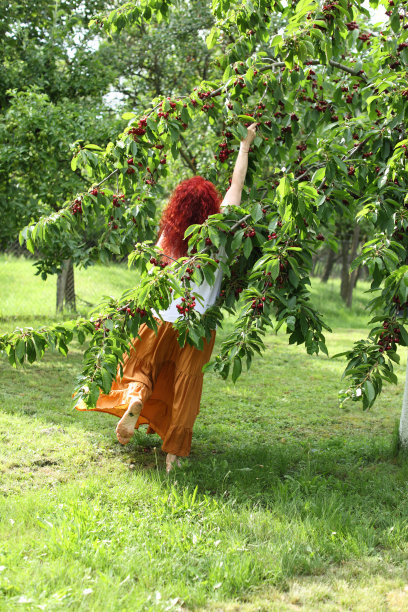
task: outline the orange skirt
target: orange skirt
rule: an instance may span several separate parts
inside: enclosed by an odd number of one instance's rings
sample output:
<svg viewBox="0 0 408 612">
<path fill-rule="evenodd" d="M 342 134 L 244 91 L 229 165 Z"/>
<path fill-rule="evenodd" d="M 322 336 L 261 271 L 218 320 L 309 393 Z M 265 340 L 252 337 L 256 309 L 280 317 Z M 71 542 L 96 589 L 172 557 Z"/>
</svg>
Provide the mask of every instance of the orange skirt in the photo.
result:
<svg viewBox="0 0 408 612">
<path fill-rule="evenodd" d="M 215 340 L 215 329 L 209 342 L 204 340 L 204 349 L 200 350 L 188 344 L 181 348 L 177 341 L 177 332 L 173 327 L 171 322 L 159 322 L 157 335 L 143 323 L 139 329 L 139 337 L 133 340 L 130 355 L 125 354 L 123 358 L 123 378 L 118 372 L 109 394 L 100 393 L 94 410 L 113 414 L 118 417 L 122 417 L 132 399 L 139 397 L 144 402 L 142 411 L 136 424 L 136 428 L 143 424 L 149 424 L 147 433 L 157 433 L 163 441 L 162 450 L 179 456 L 187 456 L 190 451 L 193 425 L 199 412 L 203 381 L 202 367 L 210 360 Z M 79 403 L 75 408 L 82 410 L 87 409 Z"/>
</svg>

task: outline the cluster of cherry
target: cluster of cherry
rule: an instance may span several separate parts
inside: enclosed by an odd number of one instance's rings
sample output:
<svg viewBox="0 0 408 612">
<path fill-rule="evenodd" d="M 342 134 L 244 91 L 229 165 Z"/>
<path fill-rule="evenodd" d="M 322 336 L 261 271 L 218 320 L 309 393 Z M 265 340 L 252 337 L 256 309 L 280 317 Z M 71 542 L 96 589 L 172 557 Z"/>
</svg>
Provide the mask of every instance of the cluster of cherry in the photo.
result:
<svg viewBox="0 0 408 612">
<path fill-rule="evenodd" d="M 138 127 L 132 127 L 128 132 L 128 133 L 133 135 L 135 142 L 138 138 L 138 136 L 142 136 L 146 133 L 146 129 L 145 128 L 147 124 L 147 119 L 148 118 L 144 117 L 140 119 L 138 123 Z"/>
<path fill-rule="evenodd" d="M 152 264 L 155 266 L 159 267 L 164 268 L 168 265 L 170 263 L 163 260 L 160 261 L 155 258 L 156 257 L 151 257 L 149 261 Z"/>
<path fill-rule="evenodd" d="M 392 350 L 396 350 L 396 346 L 400 341 L 400 333 L 398 327 L 394 327 L 392 323 L 388 321 L 384 321 L 383 324 L 384 331 L 380 333 L 378 343 L 379 347 L 379 352 L 389 351 Z"/>
<path fill-rule="evenodd" d="M 82 203 L 81 199 L 75 199 L 74 203 L 71 206 L 71 210 L 73 215 L 80 214 L 82 214 Z"/>
<path fill-rule="evenodd" d="M 226 161 L 233 152 L 234 152 L 233 149 L 229 149 L 228 146 L 227 142 L 223 142 L 218 145 L 221 149 L 220 153 L 217 155 L 216 153 L 214 156 L 215 159 L 219 159 L 220 163 Z"/>
<path fill-rule="evenodd" d="M 182 297 L 181 299 L 181 303 L 176 305 L 176 307 L 180 315 L 182 315 L 186 317 L 190 311 L 194 310 L 194 309 L 196 305 L 195 298 L 189 294 L 187 294 L 186 297 Z"/>
<path fill-rule="evenodd" d="M 113 197 L 113 206 L 117 208 L 119 208 L 124 201 L 125 199 L 125 195 L 123 194 L 114 194 Z"/>
<path fill-rule="evenodd" d="M 259 299 L 254 299 L 251 304 L 251 308 L 255 310 L 262 311 L 264 307 L 264 303 L 266 302 L 266 298 L 267 297 L 263 296 Z M 272 298 L 269 298 L 270 301 L 272 301 Z"/>
<path fill-rule="evenodd" d="M 244 236 L 246 238 L 251 237 L 249 238 L 255 237 L 256 233 L 253 227 L 249 226 L 244 222 L 242 223 L 241 224 L 241 228 L 244 229 L 245 229 Z"/>
</svg>

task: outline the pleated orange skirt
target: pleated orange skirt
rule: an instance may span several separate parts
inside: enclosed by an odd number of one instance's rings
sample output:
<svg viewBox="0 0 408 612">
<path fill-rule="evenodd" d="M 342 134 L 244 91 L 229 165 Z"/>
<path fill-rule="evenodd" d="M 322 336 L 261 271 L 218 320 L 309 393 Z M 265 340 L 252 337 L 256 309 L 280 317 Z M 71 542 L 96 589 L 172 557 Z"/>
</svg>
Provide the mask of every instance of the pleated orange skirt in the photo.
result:
<svg viewBox="0 0 408 612">
<path fill-rule="evenodd" d="M 143 323 L 139 329 L 139 337 L 133 340 L 130 355 L 125 354 L 123 358 L 123 378 L 120 377 L 119 369 L 109 394 L 100 393 L 94 410 L 113 414 L 118 417 L 122 417 L 130 402 L 137 396 L 144 402 L 142 411 L 136 424 L 136 428 L 143 424 L 148 424 L 148 433 L 157 433 L 163 441 L 162 451 L 180 456 L 187 456 L 190 452 L 193 426 L 199 412 L 203 381 L 202 367 L 210 360 L 215 340 L 215 329 L 209 342 L 204 340 L 204 349 L 200 350 L 188 344 L 181 348 L 177 341 L 177 331 L 173 328 L 172 323 L 159 321 L 157 335 Z M 85 410 L 85 406 L 78 404 L 76 409 Z"/>
</svg>

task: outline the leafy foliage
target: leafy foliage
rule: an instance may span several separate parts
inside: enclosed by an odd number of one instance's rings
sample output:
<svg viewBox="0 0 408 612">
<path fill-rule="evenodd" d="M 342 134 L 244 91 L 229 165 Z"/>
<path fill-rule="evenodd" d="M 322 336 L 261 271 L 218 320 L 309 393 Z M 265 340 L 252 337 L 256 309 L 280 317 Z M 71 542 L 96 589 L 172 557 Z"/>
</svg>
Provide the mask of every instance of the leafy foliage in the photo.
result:
<svg viewBox="0 0 408 612">
<path fill-rule="evenodd" d="M 406 85 L 408 54 L 408 28 L 405 3 L 396 1 L 387 9 L 388 20 L 379 27 L 368 24 L 369 12 L 361 2 L 341 0 L 325 4 L 305 0 L 285 6 L 270 0 L 249 1 L 213 0 L 212 9 L 215 21 L 206 43 L 213 52 L 212 80 L 205 80 L 188 94 L 155 97 L 142 116 L 126 115 L 130 123 L 115 142 L 110 142 L 105 149 L 81 147 L 74 157 L 73 168 L 86 173 L 94 182 L 90 190 L 67 202 L 59 214 L 31 226 L 22 237 L 35 246 L 55 232 L 58 236 L 98 220 L 102 238 L 93 247 L 93 257 L 105 256 L 107 240 L 120 253 L 126 252 L 127 238 L 132 218 L 131 205 L 148 206 L 140 216 L 154 218 L 153 204 L 161 194 L 161 181 L 180 154 L 181 138 L 199 128 L 206 146 L 213 146 L 215 161 L 206 158 L 199 171 L 212 181 L 227 186 L 236 145 L 245 137 L 248 124 L 256 119 L 261 125 L 250 154 L 247 201 L 242 206 L 189 231 L 191 245 L 199 252 L 167 269 L 159 267 L 134 291 L 137 307 L 146 310 L 148 324 L 154 325 L 151 313 L 160 297 L 167 303 L 169 287 L 188 295 L 190 279 L 199 282 L 203 275 L 210 281 L 217 258 L 215 249 L 224 248 L 228 258 L 223 268 L 227 279 L 214 321 L 220 319 L 221 305 L 238 314 L 236 326 L 224 343 L 214 367 L 235 380 L 241 372 L 243 358 L 249 366 L 254 352 L 262 352 L 262 335 L 275 317 L 278 325 L 286 324 L 290 342 L 304 343 L 309 353 L 325 350 L 322 320 L 309 304 L 307 288 L 312 256 L 326 238 L 322 231 L 342 217 L 365 224 L 371 236 L 353 265 L 367 264 L 372 275 L 372 326 L 367 339 L 348 352 L 350 386 L 344 396 L 362 400 L 367 408 L 381 390 L 381 379 L 393 380 L 391 361 L 396 360 L 396 346 L 408 344 L 405 328 L 407 304 L 406 257 L 408 219 L 405 124 L 408 95 Z M 160 0 L 127 3 L 93 22 L 113 34 L 125 29 L 168 18 L 173 3 Z M 199 344 L 205 318 L 189 312 L 178 321 L 181 340 Z M 106 305 L 101 318 L 111 317 L 109 336 L 122 339 L 120 317 Z M 147 244 L 132 255 L 144 272 L 149 257 L 159 257 Z M 122 195 L 127 204 L 125 214 L 112 217 L 113 198 Z M 107 389 L 107 382 L 94 381 L 87 370 L 81 382 L 85 388 L 89 381 Z M 111 377 L 121 350 L 111 345 Z M 206 247 L 210 247 L 211 260 L 200 260 Z M 3 338 L 3 346 L 15 347 L 11 338 Z M 103 182 L 113 186 L 100 191 Z M 276 31 L 277 17 L 281 27 Z"/>
</svg>

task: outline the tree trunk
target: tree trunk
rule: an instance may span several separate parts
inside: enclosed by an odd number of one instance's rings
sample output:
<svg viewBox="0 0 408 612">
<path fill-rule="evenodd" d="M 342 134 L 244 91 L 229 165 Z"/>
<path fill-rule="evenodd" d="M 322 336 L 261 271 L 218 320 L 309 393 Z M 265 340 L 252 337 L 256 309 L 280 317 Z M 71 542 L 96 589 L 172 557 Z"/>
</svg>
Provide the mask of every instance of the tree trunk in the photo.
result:
<svg viewBox="0 0 408 612">
<path fill-rule="evenodd" d="M 343 238 L 341 242 L 341 279 L 340 294 L 343 301 L 347 300 L 349 282 L 350 278 L 349 273 L 349 238 Z"/>
<path fill-rule="evenodd" d="M 321 278 L 321 282 L 326 283 L 330 277 L 335 261 L 336 255 L 334 251 L 333 250 L 329 250 L 328 256 L 326 264 L 325 269 Z"/>
<path fill-rule="evenodd" d="M 403 400 L 402 409 L 400 420 L 399 431 L 399 437 L 401 448 L 408 449 L 408 358 L 407 363 L 405 384 Z"/>
<path fill-rule="evenodd" d="M 318 266 L 319 260 L 319 254 L 317 253 L 315 253 L 312 258 L 312 265 L 311 272 L 311 276 L 315 276 L 316 274 L 316 267 Z"/>
<path fill-rule="evenodd" d="M 65 307 L 73 311 L 76 310 L 75 287 L 74 276 L 74 268 L 71 259 L 63 260 L 61 273 L 57 276 L 57 285 L 56 306 L 57 312 L 61 312 Z"/>
<path fill-rule="evenodd" d="M 360 231 L 360 225 L 356 224 L 354 228 L 353 233 L 352 243 L 349 264 L 354 260 L 357 254 L 358 247 L 359 243 Z M 350 276 L 347 293 L 346 304 L 348 308 L 351 308 L 352 302 L 353 288 L 354 290 L 357 274 L 357 269 L 354 269 Z"/>
<path fill-rule="evenodd" d="M 361 276 L 362 272 L 362 265 L 358 266 L 354 280 L 354 289 L 357 285 L 357 283 Z"/>
</svg>

